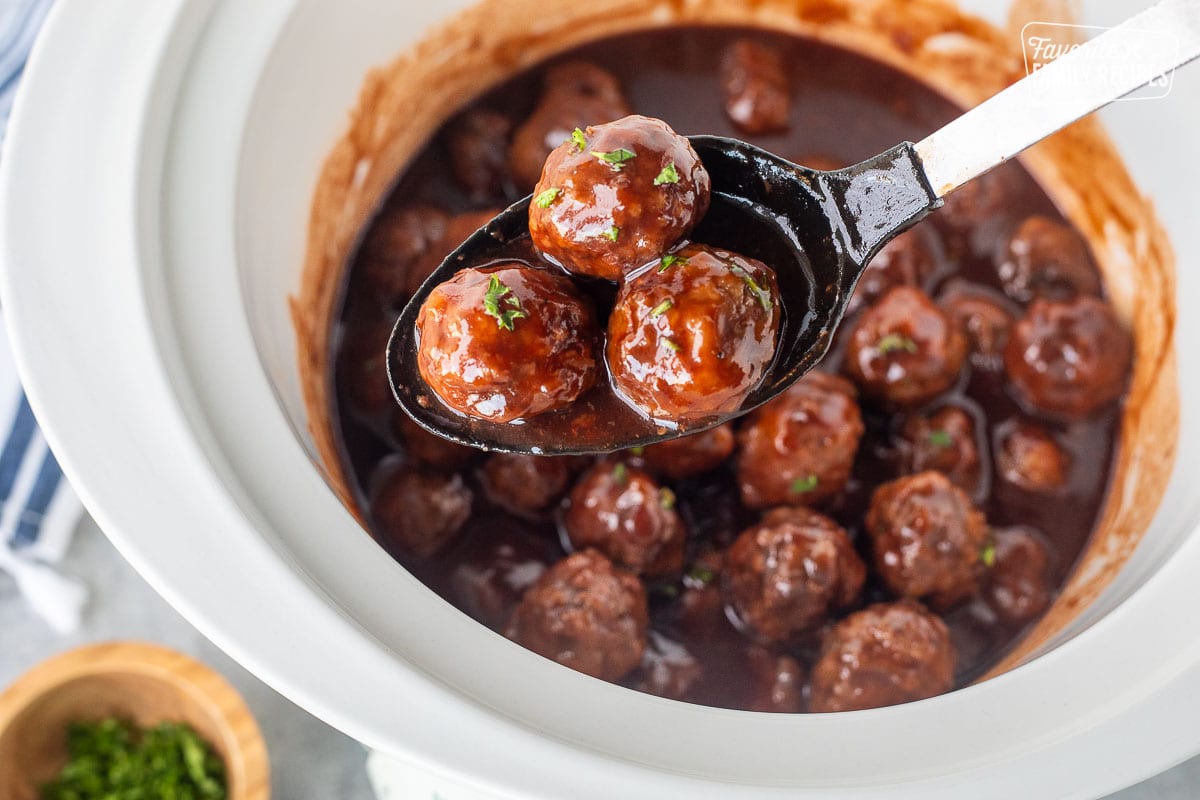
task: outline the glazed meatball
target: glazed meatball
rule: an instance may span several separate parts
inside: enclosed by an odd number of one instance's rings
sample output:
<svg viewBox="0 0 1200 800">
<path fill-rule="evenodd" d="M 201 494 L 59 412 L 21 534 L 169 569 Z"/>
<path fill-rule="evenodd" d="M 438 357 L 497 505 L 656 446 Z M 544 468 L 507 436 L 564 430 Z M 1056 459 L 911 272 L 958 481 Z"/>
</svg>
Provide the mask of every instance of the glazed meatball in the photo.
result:
<svg viewBox="0 0 1200 800">
<path fill-rule="evenodd" d="M 1031 422 L 1015 419 L 1002 425 L 997 429 L 996 458 L 997 471 L 1004 480 L 1017 487 L 1031 492 L 1050 493 L 1060 490 L 1067 484 L 1071 466 L 1071 456 L 1060 446 L 1052 434 L 1044 428 Z"/>
<path fill-rule="evenodd" d="M 394 413 L 394 431 L 403 445 L 405 454 L 411 459 L 436 467 L 448 470 L 462 469 L 477 457 L 480 451 L 450 441 L 425 430 L 398 407 Z"/>
<path fill-rule="evenodd" d="M 618 680 L 640 663 L 645 648 L 649 621 L 645 589 L 637 577 L 618 568 L 597 550 L 587 550 L 567 556 L 548 570 L 525 593 L 506 630 L 507 636 L 530 650 L 583 673 L 608 681 Z"/>
<path fill-rule="evenodd" d="M 934 275 L 938 268 L 933 249 L 930 241 L 931 235 L 927 227 L 918 227 L 906 231 L 890 241 L 872 258 L 857 285 L 847 308 L 847 314 L 855 313 L 859 308 L 874 303 L 891 289 L 900 286 L 920 288 Z"/>
<path fill-rule="evenodd" d="M 391 307 L 411 296 L 414 274 L 422 271 L 422 264 L 435 257 L 438 264 L 445 253 L 438 254 L 443 246 L 450 217 L 440 210 L 424 206 L 398 208 L 385 208 L 372 224 L 364 241 L 359 262 L 363 283 L 384 307 Z M 422 275 L 415 285 L 424 280 Z"/>
<path fill-rule="evenodd" d="M 361 417 L 372 418 L 391 411 L 396 403 L 386 371 L 386 349 L 393 325 L 385 319 L 371 317 L 352 321 L 347 325 L 340 347 L 337 368 L 337 381 L 350 408 Z"/>
<path fill-rule="evenodd" d="M 1004 216 L 1004 204 L 1009 201 L 1008 186 L 1001 169 L 985 174 L 962 185 L 944 198 L 944 205 L 929 217 L 941 228 L 953 237 L 965 237 L 974 229 L 984 227 L 988 221 Z"/>
<path fill-rule="evenodd" d="M 502 210 L 493 208 L 465 213 L 452 217 L 445 225 L 441 238 L 427 249 L 425 253 L 416 259 L 409 268 L 406 289 L 406 296 L 412 296 L 417 292 L 425 281 L 441 264 L 446 258 L 477 230 L 485 225 Z"/>
<path fill-rule="evenodd" d="M 1004 355 L 1005 373 L 1017 398 L 1032 410 L 1067 419 L 1084 418 L 1113 402 L 1124 392 L 1132 358 L 1132 342 L 1109 305 L 1095 298 L 1082 297 L 1068 302 L 1035 301 L 1014 327 Z"/>
<path fill-rule="evenodd" d="M 448 124 L 444 136 L 452 173 L 459 186 L 474 203 L 515 196 L 517 191 L 509 169 L 508 152 L 513 125 L 508 116 L 485 108 L 467 112 Z"/>
<path fill-rule="evenodd" d="M 722 250 L 693 244 L 622 285 L 609 320 L 607 358 L 614 386 L 626 400 L 652 418 L 687 423 L 738 409 L 773 361 L 781 314 L 774 272 L 763 263 Z"/>
<path fill-rule="evenodd" d="M 899 446 L 900 466 L 904 473 L 917 473 L 932 469 L 945 474 L 954 484 L 973 495 L 980 489 L 984 471 L 979 449 L 979 435 L 975 420 L 971 413 L 959 406 L 947 405 L 929 414 L 914 415 L 908 418 L 901 429 Z"/>
<path fill-rule="evenodd" d="M 677 134 L 663 121 L 635 115 L 577 132 L 549 155 L 529 209 L 529 232 L 536 247 L 574 273 L 616 281 L 664 254 L 694 227 L 710 206 L 710 177 L 687 139 Z"/>
<path fill-rule="evenodd" d="M 803 698 L 804 669 L 796 659 L 786 654 L 778 654 L 760 646 L 750 646 L 746 655 L 749 669 L 746 676 L 748 684 L 748 696 L 745 710 L 762 712 L 793 713 L 801 711 Z"/>
<path fill-rule="evenodd" d="M 928 598 L 939 606 L 948 606 L 972 592 L 976 587 L 978 565 L 987 540 L 987 527 L 983 514 L 976 510 L 968 496 L 940 472 L 927 471 L 880 485 L 873 494 L 865 523 L 871 542 L 876 570 L 887 587 L 897 595 L 913 598 Z"/>
<path fill-rule="evenodd" d="M 684 645 L 651 629 L 635 685 L 638 690 L 669 699 L 686 700 L 702 676 L 702 666 Z"/>
<path fill-rule="evenodd" d="M 920 290 L 909 287 L 896 287 L 864 312 L 851 329 L 846 358 L 846 370 L 866 394 L 902 407 L 918 405 L 951 388 L 957 380 L 967 356 L 966 339 L 956 325 Z"/>
<path fill-rule="evenodd" d="M 850 476 L 864 426 L 853 385 L 839 377 L 816 371 L 809 373 L 779 396 L 751 413 L 738 435 L 739 450 L 736 462 L 737 483 L 743 502 L 752 509 L 788 504 L 816 505 L 827 501 L 842 493 Z"/>
<path fill-rule="evenodd" d="M 674 492 L 658 485 L 651 476 L 622 462 L 601 462 L 584 474 L 572 491 L 562 517 L 563 531 L 575 549 L 595 548 L 626 569 L 652 577 L 679 572 L 682 567 L 685 538 L 685 528 L 676 508 Z"/>
<path fill-rule="evenodd" d="M 809 709 L 814 712 L 834 712 L 869 709 L 910 702 L 942 694 L 952 688 L 956 654 L 948 629 L 943 621 L 912 600 L 876 604 L 845 618 L 828 633 L 812 670 L 810 686 Z"/>
<path fill-rule="evenodd" d="M 724 552 L 710 549 L 702 551 L 692 562 L 682 578 L 682 590 L 679 599 L 675 624 L 678 630 L 695 640 L 709 641 L 732 629 L 726 613 L 720 585 L 724 561 Z"/>
<path fill-rule="evenodd" d="M 991 372 L 999 372 L 1003 367 L 1003 353 L 1017 314 L 1006 300 L 994 294 L 982 286 L 974 286 L 961 281 L 956 281 L 949 284 L 939 297 L 938 303 L 966 336 L 969 344 L 971 363 L 975 366 Z"/>
<path fill-rule="evenodd" d="M 848 606 L 857 599 L 865 579 L 865 568 L 846 532 L 832 520 L 811 510 L 800 508 L 781 508 L 768 513 L 759 524 L 747 529 L 735 540 L 726 557 L 723 586 L 723 598 L 739 621 L 762 641 L 779 642 L 820 625 L 831 612 Z"/>
<path fill-rule="evenodd" d="M 727 423 L 705 431 L 645 447 L 640 454 L 649 470 L 675 480 L 691 477 L 711 470 L 725 462 L 734 451 L 735 441 L 732 426 Z"/>
<path fill-rule="evenodd" d="M 722 54 L 719 66 L 719 80 L 724 93 L 725 111 L 731 121 L 745 134 L 756 135 L 785 132 L 789 127 L 791 108 L 791 90 L 784 58 L 776 48 L 750 39 L 739 39 L 726 48 Z"/>
<path fill-rule="evenodd" d="M 574 130 L 609 122 L 629 115 L 630 109 L 615 77 L 600 67 L 582 62 L 571 62 L 551 68 L 546 75 L 544 92 L 538 105 L 532 114 L 516 131 L 509 152 L 510 168 L 519 190 L 526 191 L 537 183 L 548 155 L 552 150 L 571 138 Z"/>
<path fill-rule="evenodd" d="M 449 475 L 399 463 L 389 463 L 380 467 L 373 479 L 368 511 L 375 528 L 388 543 L 395 543 L 418 558 L 427 558 L 438 551 L 457 535 L 470 515 L 473 495 L 459 475 Z"/>
<path fill-rule="evenodd" d="M 474 518 L 463 532 L 464 546 L 455 548 L 453 570 L 450 574 L 450 586 L 456 604 L 475 619 L 495 630 L 503 629 L 524 594 L 556 559 L 557 549 L 547 538 L 527 532 L 524 523 L 491 515 L 486 519 Z"/>
<path fill-rule="evenodd" d="M 513 263 L 485 269 L 465 269 L 433 290 L 418 313 L 418 368 L 427 385 L 448 407 L 470 416 L 502 423 L 568 406 L 595 383 L 597 368 L 595 353 L 599 334 L 591 307 L 567 277 Z"/>
<path fill-rule="evenodd" d="M 995 530 L 992 554 L 988 559 L 992 564 L 984 584 L 983 597 L 987 603 L 1003 621 L 1009 624 L 1020 624 L 1040 616 L 1050 604 L 1052 588 L 1048 547 L 1042 536 L 1030 529 L 1019 526 Z"/>
<path fill-rule="evenodd" d="M 1068 300 L 1081 295 L 1099 296 L 1100 280 L 1082 238 L 1070 227 L 1042 216 L 1033 216 L 1024 220 L 1001 246 L 995 257 L 997 275 L 1006 293 L 1015 301 L 1024 304 L 1036 298 L 1051 300 Z"/>
<path fill-rule="evenodd" d="M 481 477 L 484 490 L 490 501 L 507 510 L 520 514 L 535 514 L 546 510 L 560 499 L 565 493 L 572 477 L 571 458 L 498 453 L 490 456 L 484 466 Z"/>
</svg>

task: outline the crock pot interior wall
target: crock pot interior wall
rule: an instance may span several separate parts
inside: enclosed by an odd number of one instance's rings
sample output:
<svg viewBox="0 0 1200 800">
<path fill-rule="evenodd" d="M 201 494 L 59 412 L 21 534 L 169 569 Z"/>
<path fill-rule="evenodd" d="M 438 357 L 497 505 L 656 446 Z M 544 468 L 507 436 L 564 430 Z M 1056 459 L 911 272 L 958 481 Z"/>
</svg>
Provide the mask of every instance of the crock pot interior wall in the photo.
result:
<svg viewBox="0 0 1200 800">
<path fill-rule="evenodd" d="M 388 45 L 390 29 L 407 32 L 405 10 L 358 2 L 339 9 L 334 36 L 356 36 L 354 58 L 327 65 L 284 33 L 262 78 L 246 134 L 239 188 L 240 263 L 248 313 L 262 358 L 288 416 L 341 498 L 353 501 L 332 449 L 324 382 L 326 336 L 338 273 L 357 231 L 405 161 L 448 114 L 520 66 L 590 38 L 673 21 L 745 23 L 811 34 L 868 52 L 922 76 L 965 105 L 977 102 L 1023 72 L 1016 36 L 960 16 L 939 2 L 766 2 L 755 6 L 715 0 L 658 6 L 615 0 L 580 5 L 564 1 L 532 3 L 542 27 L 531 32 L 518 0 L 492 0 L 424 40 L 417 51 L 369 75 L 352 114 L 350 133 L 337 140 L 338 130 L 368 67 L 388 63 L 402 47 Z M 1171 330 L 1173 318 L 1171 257 L 1156 219 L 1123 173 L 1105 136 L 1094 123 L 1084 123 L 1031 152 L 1025 162 L 1067 214 L 1092 241 L 1119 309 L 1138 331 L 1138 374 L 1124 430 L 1119 485 L 1110 500 L 1099 535 L 1061 601 L 1001 669 L 1078 632 L 1137 587 L 1136 580 L 1113 580 L 1146 529 L 1168 478 L 1175 445 L 1178 409 Z M 305 212 L 293 195 L 304 186 L 311 197 L 313 174 L 295 167 L 314 164 L 332 150 L 316 186 L 307 256 L 301 283 L 289 312 L 282 298 L 295 292 Z M 1171 537 L 1186 528 L 1154 525 L 1143 550 L 1159 558 L 1141 563 L 1135 577 L 1141 579 L 1171 550 Z M 284 187 L 290 213 L 261 214 L 264 204 L 276 201 Z M 429 103 L 427 86 L 438 86 L 439 103 Z M 297 18 L 312 10 L 311 4 L 300 4 Z M 299 338 L 300 370 L 296 370 L 295 343 Z M 921 35 L 913 45 L 913 24 Z"/>
</svg>

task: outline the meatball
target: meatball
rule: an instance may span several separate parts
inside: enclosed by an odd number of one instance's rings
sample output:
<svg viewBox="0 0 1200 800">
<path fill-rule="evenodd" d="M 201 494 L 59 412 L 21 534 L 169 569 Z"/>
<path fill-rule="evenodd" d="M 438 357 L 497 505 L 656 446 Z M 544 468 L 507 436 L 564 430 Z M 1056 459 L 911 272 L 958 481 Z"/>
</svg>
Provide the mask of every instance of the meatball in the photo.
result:
<svg viewBox="0 0 1200 800">
<path fill-rule="evenodd" d="M 752 412 L 738 434 L 739 450 L 736 461 L 737 484 L 744 504 L 753 509 L 788 504 L 817 505 L 841 494 L 849 479 L 864 426 L 853 385 L 839 377 L 815 371 L 809 373 L 779 396 Z"/>
<path fill-rule="evenodd" d="M 831 612 L 848 606 L 857 599 L 865 579 L 865 568 L 846 532 L 832 520 L 811 510 L 800 508 L 781 508 L 767 514 L 760 523 L 744 531 L 729 549 L 725 562 L 723 596 L 730 609 L 740 622 L 763 641 L 780 642 L 822 624 Z"/>
<path fill-rule="evenodd" d="M 846 357 L 846 370 L 866 394 L 902 406 L 919 405 L 952 387 L 958 378 L 967 354 L 966 339 L 956 325 L 918 288 L 898 287 L 891 290 L 860 316 L 851 331 Z"/>
<path fill-rule="evenodd" d="M 996 464 L 1000 476 L 1009 483 L 1027 491 L 1042 493 L 1052 493 L 1061 489 L 1067 484 L 1071 466 L 1071 457 L 1058 443 L 1052 434 L 1044 428 L 1031 422 L 1020 420 L 1012 420 L 1000 426 L 997 431 Z"/>
<path fill-rule="evenodd" d="M 774 272 L 763 263 L 722 250 L 693 244 L 664 260 L 661 266 L 648 270 L 623 284 L 609 320 L 607 358 L 614 385 L 623 398 L 653 418 L 687 423 L 738 409 L 773 361 L 781 314 Z"/>
<path fill-rule="evenodd" d="M 913 598 L 928 598 L 940 606 L 950 606 L 976 589 L 977 567 L 987 540 L 987 526 L 983 514 L 975 509 L 967 495 L 940 472 L 927 471 L 880 485 L 873 494 L 865 523 L 871 542 L 876 570 L 887 587 L 897 595 Z"/>
<path fill-rule="evenodd" d="M 517 192 L 509 169 L 508 152 L 513 125 L 508 116 L 485 108 L 466 112 L 448 125 L 443 135 L 452 173 L 459 186 L 474 203 L 515 196 Z"/>
<path fill-rule="evenodd" d="M 916 473 L 934 469 L 948 476 L 954 484 L 973 495 L 980 489 L 983 476 L 983 465 L 979 450 L 979 434 L 974 416 L 961 406 L 947 405 L 929 414 L 921 414 L 908 417 L 901 430 L 899 446 L 900 466 L 904 473 Z"/>
<path fill-rule="evenodd" d="M 809 709 L 814 712 L 834 712 L 869 709 L 915 701 L 944 693 L 952 688 L 956 654 L 948 629 L 943 621 L 912 600 L 876 604 L 849 616 L 836 625 L 825 637 L 819 657 L 813 666 L 810 686 Z"/>
<path fill-rule="evenodd" d="M 494 454 L 489 457 L 483 468 L 481 477 L 484 490 L 490 501 L 507 510 L 520 514 L 535 514 L 546 510 L 560 499 L 565 493 L 572 477 L 571 458 L 538 456 L 522 454 Z"/>
<path fill-rule="evenodd" d="M 700 679 L 703 671 L 701 665 L 686 647 L 656 631 L 651 630 L 647 642 L 635 687 L 640 691 L 675 700 L 686 700 Z"/>
<path fill-rule="evenodd" d="M 525 593 L 506 629 L 507 636 L 530 650 L 583 673 L 608 681 L 618 680 L 640 663 L 645 648 L 649 621 L 645 589 L 636 577 L 615 567 L 605 556 L 593 549 L 568 555 L 548 570 Z"/>
<path fill-rule="evenodd" d="M 872 258 L 857 285 L 847 307 L 847 314 L 855 313 L 859 308 L 874 303 L 891 289 L 898 286 L 921 288 L 937 272 L 938 266 L 930 240 L 931 235 L 927 227 L 918 227 L 906 231 L 890 241 Z"/>
<path fill-rule="evenodd" d="M 989 221 L 1003 216 L 1004 207 L 1010 198 L 1007 183 L 1000 169 L 983 175 L 962 185 L 944 198 L 944 206 L 931 214 L 931 219 L 951 236 L 964 237 L 974 229 L 984 227 Z"/>
<path fill-rule="evenodd" d="M 479 454 L 477 450 L 448 440 L 427 431 L 410 418 L 407 414 L 397 408 L 394 413 L 394 431 L 403 444 L 405 454 L 411 459 L 433 466 L 448 470 L 461 469 L 469 464 Z"/>
<path fill-rule="evenodd" d="M 1000 246 L 994 260 L 997 275 L 1006 293 L 1015 301 L 1025 304 L 1036 298 L 1051 300 L 1067 300 L 1080 295 L 1100 296 L 1100 280 L 1083 239 L 1070 227 L 1042 216 L 1033 216 L 1024 220 Z"/>
<path fill-rule="evenodd" d="M 692 562 L 682 578 L 682 589 L 677 608 L 678 615 L 675 624 L 678 630 L 694 640 L 710 641 L 732 630 L 725 608 L 720 585 L 720 577 L 723 571 L 724 552 L 715 550 L 703 550 Z"/>
<path fill-rule="evenodd" d="M 981 286 L 975 286 L 959 281 L 954 281 L 939 296 L 938 303 L 965 335 L 969 343 L 971 363 L 978 368 L 998 373 L 1003 367 L 1003 355 L 1016 315 L 1007 301 Z"/>
<path fill-rule="evenodd" d="M 1017 398 L 1032 410 L 1067 419 L 1084 418 L 1113 402 L 1124 392 L 1132 358 L 1131 339 L 1109 306 L 1096 298 L 1082 297 L 1068 302 L 1034 301 L 1023 318 L 1016 323 L 1004 354 L 1005 373 Z"/>
<path fill-rule="evenodd" d="M 450 475 L 393 462 L 380 467 L 373 478 L 369 501 L 369 514 L 374 527 L 388 543 L 395 543 L 418 558 L 426 558 L 437 552 L 459 533 L 471 513 L 472 493 L 458 474 Z"/>
<path fill-rule="evenodd" d="M 415 295 L 422 285 L 450 254 L 462 244 L 476 231 L 500 213 L 501 209 L 486 209 L 478 211 L 469 212 L 455 216 L 446 223 L 441 238 L 430 246 L 425 252 L 412 263 L 409 269 L 405 296 Z"/>
<path fill-rule="evenodd" d="M 727 47 L 722 54 L 719 66 L 719 80 L 724 93 L 724 107 L 729 118 L 744 134 L 757 135 L 786 132 L 789 127 L 792 97 L 786 66 L 782 54 L 774 47 L 749 39 L 739 39 Z"/>
<path fill-rule="evenodd" d="M 595 383 L 597 368 L 595 352 L 599 334 L 591 307 L 567 277 L 512 263 L 486 269 L 465 269 L 434 289 L 421 308 L 418 318 L 418 368 L 423 379 L 446 405 L 463 414 L 496 422 L 504 422 L 566 407 Z"/>
<path fill-rule="evenodd" d="M 762 712 L 795 713 L 801 711 L 803 696 L 804 669 L 796 659 L 786 654 L 777 654 L 761 646 L 750 646 L 746 655 L 749 669 L 746 676 L 748 684 L 748 696 L 745 710 Z"/>
<path fill-rule="evenodd" d="M 367 418 L 377 417 L 395 408 L 396 403 L 386 371 L 386 349 L 393 325 L 385 319 L 366 318 L 353 320 L 347 324 L 340 347 L 337 366 L 337 384 L 342 390 L 343 397 L 357 415 Z"/>
<path fill-rule="evenodd" d="M 546 75 L 544 92 L 537 107 L 532 114 L 515 132 L 509 152 L 510 168 L 519 190 L 524 191 L 533 187 L 538 181 L 547 157 L 553 149 L 571 138 L 573 130 L 609 122 L 628 115 L 631 111 L 616 78 L 600 67 L 583 62 L 570 62 L 550 69 Z"/>
<path fill-rule="evenodd" d="M 533 244 L 571 272 L 616 281 L 664 254 L 694 227 L 709 207 L 711 187 L 709 175 L 687 139 L 677 134 L 663 121 L 635 115 L 577 132 L 549 155 L 529 209 L 529 229 Z"/>
<path fill-rule="evenodd" d="M 733 452 L 736 443 L 732 427 L 728 423 L 704 431 L 646 447 L 640 453 L 648 469 L 671 479 L 683 479 L 707 472 L 722 464 Z"/>
<path fill-rule="evenodd" d="M 455 549 L 453 570 L 450 574 L 450 586 L 455 604 L 477 620 L 495 630 L 503 628 L 526 591 L 557 558 L 557 547 L 547 538 L 527 532 L 524 524 L 512 519 L 490 515 L 485 518 L 476 517 L 469 522 L 463 537 L 464 545 Z"/>
<path fill-rule="evenodd" d="M 385 208 L 372 224 L 362 244 L 358 269 L 361 273 L 362 283 L 386 309 L 396 305 L 411 295 L 415 274 L 423 271 L 420 265 L 436 257 L 435 267 L 445 254 L 441 253 L 450 217 L 440 210 L 424 206 L 398 208 Z M 428 273 L 415 282 L 418 287 Z"/>
<path fill-rule="evenodd" d="M 623 567 L 640 574 L 654 577 L 680 572 L 686 535 L 684 525 L 675 506 L 675 495 L 668 489 L 659 486 L 649 474 L 621 463 L 601 462 L 584 474 L 572 491 L 562 517 L 563 532 L 575 549 L 595 548 Z"/>
<path fill-rule="evenodd" d="M 1051 602 L 1052 586 L 1048 546 L 1041 535 L 1030 529 L 1022 527 L 995 529 L 993 550 L 989 558 L 991 568 L 984 583 L 983 596 L 986 602 L 1003 621 L 1009 624 L 1021 624 L 1040 616 Z"/>
</svg>

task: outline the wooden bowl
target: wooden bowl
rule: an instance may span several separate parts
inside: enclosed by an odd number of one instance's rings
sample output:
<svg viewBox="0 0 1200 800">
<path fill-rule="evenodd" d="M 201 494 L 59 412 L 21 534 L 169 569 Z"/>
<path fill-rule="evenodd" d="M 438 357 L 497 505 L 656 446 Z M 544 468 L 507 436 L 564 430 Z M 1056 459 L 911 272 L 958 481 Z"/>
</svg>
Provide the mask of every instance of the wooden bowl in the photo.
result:
<svg viewBox="0 0 1200 800">
<path fill-rule="evenodd" d="M 66 762 L 66 728 L 74 721 L 121 717 L 146 728 L 163 721 L 186 722 L 214 747 L 226 765 L 229 800 L 268 800 L 270 792 L 267 752 L 259 728 L 238 692 L 216 672 L 187 656 L 159 646 L 133 642 L 114 642 L 84 646 L 43 662 L 18 679 L 0 695 L 0 800 L 38 800 L 38 788 L 57 775 Z"/>
</svg>

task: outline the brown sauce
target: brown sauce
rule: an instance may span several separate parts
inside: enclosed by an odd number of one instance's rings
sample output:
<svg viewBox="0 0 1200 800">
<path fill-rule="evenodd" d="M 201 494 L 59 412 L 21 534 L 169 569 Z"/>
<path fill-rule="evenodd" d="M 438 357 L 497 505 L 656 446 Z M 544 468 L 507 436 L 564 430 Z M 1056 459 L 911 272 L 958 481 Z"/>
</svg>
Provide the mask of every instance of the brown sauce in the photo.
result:
<svg viewBox="0 0 1200 800">
<path fill-rule="evenodd" d="M 803 164 L 817 157 L 843 165 L 862 160 L 904 140 L 917 141 L 959 113 L 950 103 L 916 81 L 869 59 L 826 45 L 761 31 L 750 34 L 781 49 L 792 70 L 793 110 L 789 132 L 748 138 L 735 129 L 722 110 L 716 63 L 724 46 L 746 31 L 692 27 L 623 36 L 577 48 L 561 58 L 591 61 L 616 75 L 634 112 L 663 119 L 680 133 L 736 136 Z M 1055 589 L 1065 582 L 1097 521 L 1109 480 L 1120 408 L 1071 424 L 1042 423 L 1056 432 L 1074 461 L 1064 493 L 1051 500 L 1004 486 L 987 473 L 996 428 L 1023 412 L 1005 388 L 1002 374 L 966 367 L 957 386 L 932 403 L 958 402 L 984 420 L 984 484 L 976 498 L 991 527 L 1026 524 L 1049 539 Z M 461 471 L 474 493 L 473 515 L 453 543 L 428 559 L 413 558 L 376 531 L 375 536 L 403 565 L 439 595 L 499 631 L 504 623 L 491 610 L 468 606 L 462 582 L 485 580 L 496 560 L 527 564 L 532 571 L 565 555 L 554 513 L 520 518 L 491 504 L 479 484 L 479 461 Z M 939 267 L 923 287 L 933 297 L 951 277 L 1000 292 L 989 254 L 996 241 L 1031 213 L 1061 219 L 1048 198 L 1017 163 L 994 172 L 1005 188 L 1003 209 L 961 241 L 952 241 L 936 225 L 938 214 L 920 224 L 935 231 Z M 716 706 L 746 707 L 746 638 L 729 622 L 692 632 L 679 626 L 681 582 L 650 584 L 652 629 L 660 636 L 682 643 L 702 662 L 702 678 L 689 699 Z M 393 432 L 395 408 L 370 418 L 353 413 L 340 372 L 363 366 L 345 361 L 364 358 L 358 350 L 338 351 L 341 333 L 334 333 L 331 371 L 343 457 L 362 508 L 380 463 L 405 458 Z M 688 526 L 689 554 L 709 544 L 723 547 L 760 516 L 741 505 L 730 462 L 707 474 L 671 483 Z M 849 486 L 826 512 L 846 528 L 866 557 L 863 517 L 874 487 L 897 476 L 892 440 L 904 417 L 862 402 L 865 431 Z M 977 679 L 1015 644 L 1027 627 L 1002 624 L 983 602 L 976 598 L 944 614 L 958 652 L 957 685 Z M 518 197 L 494 197 L 486 205 L 472 204 L 452 178 L 443 144 L 436 139 L 406 168 L 386 202 L 388 206 L 433 205 L 451 214 L 504 205 Z M 479 99 L 475 106 L 499 110 L 519 121 L 532 111 L 544 65 L 518 75 Z M 357 256 L 346 271 L 340 325 L 389 324 L 396 314 L 363 297 Z M 889 597 L 874 578 L 869 578 L 862 604 Z M 494 589 L 501 603 L 516 601 L 517 593 L 496 576 Z M 800 644 L 789 651 L 803 664 L 812 663 L 813 647 Z M 837 372 L 842 354 L 836 343 L 822 367 Z M 637 670 L 621 683 L 635 686 L 640 676 Z M 375 356 L 383 383 L 382 359 Z"/>
</svg>

